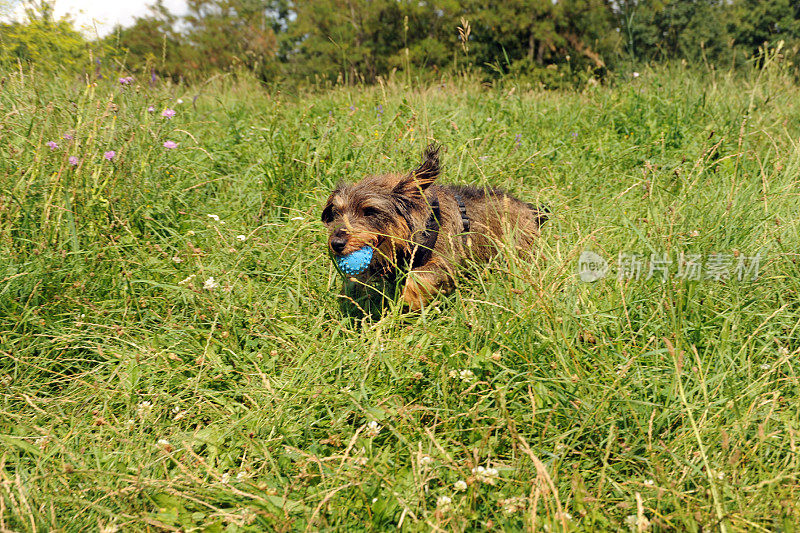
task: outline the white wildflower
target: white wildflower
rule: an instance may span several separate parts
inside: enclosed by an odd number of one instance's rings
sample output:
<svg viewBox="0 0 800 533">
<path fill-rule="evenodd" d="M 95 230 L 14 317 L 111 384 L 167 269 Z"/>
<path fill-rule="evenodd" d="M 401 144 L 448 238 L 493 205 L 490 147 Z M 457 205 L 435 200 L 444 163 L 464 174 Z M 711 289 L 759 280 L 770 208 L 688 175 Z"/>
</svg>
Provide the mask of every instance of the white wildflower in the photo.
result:
<svg viewBox="0 0 800 533">
<path fill-rule="evenodd" d="M 224 484 L 228 484 L 230 480 L 230 473 L 226 472 L 221 476 L 221 482 Z"/>
<path fill-rule="evenodd" d="M 176 255 L 177 256 L 173 256 L 172 261 L 177 264 L 181 263 L 183 261 L 180 257 Z"/>
<path fill-rule="evenodd" d="M 205 290 L 212 291 L 215 289 L 219 287 L 219 283 L 215 281 L 214 277 L 209 277 L 204 283 L 203 287 Z"/>
<path fill-rule="evenodd" d="M 431 464 L 433 460 L 430 456 L 426 455 L 424 455 L 420 457 L 419 461 L 420 465 L 426 466 L 427 465 Z"/>
<path fill-rule="evenodd" d="M 196 276 L 194 273 L 186 278 L 178 282 L 178 285 L 185 285 L 192 281 Z"/>
<path fill-rule="evenodd" d="M 220 220 L 220 218 L 218 215 L 214 214 L 208 214 L 207 216 L 217 222 L 221 221 Z"/>
<path fill-rule="evenodd" d="M 648 479 L 643 482 L 644 485 L 649 487 L 654 486 L 654 480 L 650 479 Z"/>
<path fill-rule="evenodd" d="M 113 523 L 103 524 L 99 521 L 99 526 L 98 533 L 117 533 L 119 530 L 119 526 Z"/>
<path fill-rule="evenodd" d="M 472 473 L 474 474 L 477 481 L 491 485 L 495 484 L 499 475 L 498 469 L 492 468 L 486 468 L 482 466 L 477 467 L 472 469 Z"/>
<path fill-rule="evenodd" d="M 380 432 L 382 428 L 376 421 L 370 421 L 366 426 L 365 434 L 368 438 L 372 438 L 377 437 Z"/>
<path fill-rule="evenodd" d="M 236 239 L 242 242 L 246 241 L 247 237 L 244 235 L 237 235 Z"/>
<path fill-rule="evenodd" d="M 624 524 L 633 532 L 641 531 L 645 531 L 649 529 L 651 524 L 647 517 L 643 516 L 640 521 L 637 515 L 628 515 L 624 520 Z"/>
<path fill-rule="evenodd" d="M 142 418 L 146 417 L 150 413 L 152 409 L 152 403 L 146 400 L 141 402 L 140 402 L 137 408 L 137 415 Z"/>
<path fill-rule="evenodd" d="M 763 370 L 768 370 L 772 367 L 769 365 L 771 364 L 765 363 L 760 366 L 760 368 Z"/>
<path fill-rule="evenodd" d="M 454 489 L 455 491 L 460 492 L 466 491 L 467 487 L 467 483 L 463 480 L 457 480 L 454 485 Z"/>
<path fill-rule="evenodd" d="M 157 444 L 158 446 L 165 447 L 170 447 L 171 445 L 169 441 L 167 439 L 161 438 L 162 439 L 158 439 Z"/>
<path fill-rule="evenodd" d="M 244 481 L 247 477 L 247 476 L 246 472 L 242 471 L 238 472 L 236 477 L 236 481 L 240 483 Z"/>
<path fill-rule="evenodd" d="M 460 379 L 465 382 L 469 382 L 473 380 L 475 376 L 473 372 L 468 369 L 464 369 L 466 370 L 462 370 L 459 374 Z"/>
<path fill-rule="evenodd" d="M 449 509 L 452 502 L 451 498 L 443 495 L 437 498 L 437 502 L 436 503 L 438 508 L 444 511 Z"/>
<path fill-rule="evenodd" d="M 354 458 L 354 462 L 359 465 L 363 466 L 367 464 L 368 460 L 366 456 L 366 451 L 364 447 L 361 447 Z"/>
<path fill-rule="evenodd" d="M 633 78 L 637 78 L 641 75 L 637 72 L 633 72 L 632 74 Z"/>
<path fill-rule="evenodd" d="M 450 378 L 454 379 L 458 377 L 458 372 L 455 370 L 450 370 L 448 375 L 449 375 Z"/>
<path fill-rule="evenodd" d="M 184 101 L 180 98 L 179 97 L 176 101 L 177 104 L 182 104 L 183 102 Z"/>
<path fill-rule="evenodd" d="M 526 508 L 527 504 L 527 498 L 523 497 L 513 497 L 504 499 L 499 502 L 503 508 L 503 512 L 507 514 L 513 514 L 522 511 Z"/>
</svg>

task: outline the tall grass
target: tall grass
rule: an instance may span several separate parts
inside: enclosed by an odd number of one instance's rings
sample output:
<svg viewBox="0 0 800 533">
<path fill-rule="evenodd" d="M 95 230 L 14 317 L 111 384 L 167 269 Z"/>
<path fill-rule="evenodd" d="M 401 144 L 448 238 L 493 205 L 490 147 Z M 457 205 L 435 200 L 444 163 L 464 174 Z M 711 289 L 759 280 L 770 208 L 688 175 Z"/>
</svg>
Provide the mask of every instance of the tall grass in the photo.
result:
<svg viewBox="0 0 800 533">
<path fill-rule="evenodd" d="M 288 530 L 502 530 L 791 529 L 800 519 L 798 480 L 799 405 L 798 200 L 800 93 L 775 60 L 745 75 L 695 75 L 676 67 L 645 72 L 637 79 L 580 93 L 530 91 L 510 85 L 486 88 L 459 79 L 411 91 L 395 85 L 292 95 L 272 93 L 243 78 L 229 77 L 192 87 L 76 83 L 8 72 L 0 98 L 0 529 L 17 531 Z M 377 320 L 346 318 L 337 305 L 340 280 L 327 257 L 319 207 L 336 181 L 410 167 L 430 139 L 447 146 L 445 181 L 496 184 L 551 210 L 534 263 L 499 259 L 418 315 L 393 308 Z M 589 249 L 615 264 L 618 253 L 761 255 L 760 275 L 756 281 L 679 279 L 675 263 L 668 281 L 606 278 L 589 285 L 578 278 L 578 256 Z"/>
</svg>

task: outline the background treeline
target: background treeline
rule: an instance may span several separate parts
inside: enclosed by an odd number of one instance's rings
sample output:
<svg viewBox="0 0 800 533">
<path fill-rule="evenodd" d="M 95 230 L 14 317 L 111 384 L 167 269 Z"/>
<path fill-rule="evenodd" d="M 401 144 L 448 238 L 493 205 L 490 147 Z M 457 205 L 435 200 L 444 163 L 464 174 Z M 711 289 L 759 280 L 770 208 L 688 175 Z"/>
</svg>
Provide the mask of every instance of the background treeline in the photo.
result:
<svg viewBox="0 0 800 533">
<path fill-rule="evenodd" d="M 773 47 L 783 40 L 785 54 L 796 54 L 800 46 L 800 1 L 787 0 L 507 0 L 498 3 L 485 0 L 188 0 L 188 13 L 179 16 L 169 12 L 159 0 L 130 27 L 119 27 L 102 39 L 86 40 L 68 20 L 54 20 L 51 2 L 30 3 L 25 21 L 0 24 L 0 61 L 7 66 L 32 63 L 43 69 L 65 68 L 96 76 L 113 75 L 119 72 L 143 73 L 152 78 L 195 79 L 234 69 L 247 69 L 263 80 L 311 81 L 317 84 L 371 82 L 394 75 L 434 78 L 444 72 L 470 70 L 487 78 L 512 75 L 548 87 L 580 84 L 618 72 L 632 71 L 643 63 L 683 60 L 703 68 L 732 68 L 756 56 L 765 43 Z"/>
</svg>

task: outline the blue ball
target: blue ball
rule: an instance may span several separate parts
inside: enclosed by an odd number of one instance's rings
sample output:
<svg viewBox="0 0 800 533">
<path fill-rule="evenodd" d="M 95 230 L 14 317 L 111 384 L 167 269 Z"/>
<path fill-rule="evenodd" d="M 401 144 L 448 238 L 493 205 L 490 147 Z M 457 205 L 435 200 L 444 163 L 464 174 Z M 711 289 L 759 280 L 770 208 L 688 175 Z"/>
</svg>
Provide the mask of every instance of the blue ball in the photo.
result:
<svg viewBox="0 0 800 533">
<path fill-rule="evenodd" d="M 357 275 L 365 271 L 370 266 L 374 251 L 371 247 L 366 246 L 345 256 L 334 256 L 334 262 L 342 273 L 348 275 Z"/>
</svg>

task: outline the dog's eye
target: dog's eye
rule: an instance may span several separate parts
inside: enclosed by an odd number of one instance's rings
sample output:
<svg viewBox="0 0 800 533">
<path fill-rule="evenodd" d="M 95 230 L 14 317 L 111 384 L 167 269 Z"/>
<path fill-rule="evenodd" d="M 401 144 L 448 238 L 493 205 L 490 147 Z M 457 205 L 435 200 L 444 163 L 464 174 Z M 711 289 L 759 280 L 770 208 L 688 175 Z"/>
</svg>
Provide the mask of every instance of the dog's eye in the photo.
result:
<svg viewBox="0 0 800 533">
<path fill-rule="evenodd" d="M 364 208 L 363 213 L 365 217 L 370 218 L 378 216 L 380 212 L 379 211 L 378 209 L 371 207 L 368 207 Z"/>
<path fill-rule="evenodd" d="M 336 213 L 333 207 L 329 205 L 323 211 L 321 217 L 322 222 L 326 224 L 332 222 L 334 218 Z"/>
</svg>

